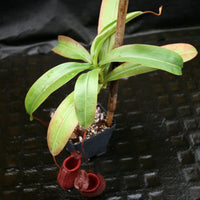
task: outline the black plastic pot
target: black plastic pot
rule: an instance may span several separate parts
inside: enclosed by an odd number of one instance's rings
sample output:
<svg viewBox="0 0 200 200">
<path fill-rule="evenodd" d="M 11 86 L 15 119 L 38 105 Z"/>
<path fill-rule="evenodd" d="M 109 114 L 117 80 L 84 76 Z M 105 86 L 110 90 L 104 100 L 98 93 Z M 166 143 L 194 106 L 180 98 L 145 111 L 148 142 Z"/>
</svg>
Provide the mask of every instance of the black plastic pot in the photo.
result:
<svg viewBox="0 0 200 200">
<path fill-rule="evenodd" d="M 85 140 L 83 145 L 85 153 L 86 159 L 88 159 L 88 160 L 94 157 L 99 156 L 105 153 L 107 149 L 107 146 L 112 135 L 112 133 L 115 129 L 116 125 L 115 121 L 112 126 L 110 128 L 106 129 L 100 133 L 90 138 Z M 77 150 L 81 152 L 82 154 L 81 146 L 81 142 L 79 143 L 74 144 L 70 141 L 69 141 L 66 146 L 66 149 L 70 152 Z M 98 104 L 103 111 L 105 112 L 105 109 L 99 104 Z"/>
</svg>

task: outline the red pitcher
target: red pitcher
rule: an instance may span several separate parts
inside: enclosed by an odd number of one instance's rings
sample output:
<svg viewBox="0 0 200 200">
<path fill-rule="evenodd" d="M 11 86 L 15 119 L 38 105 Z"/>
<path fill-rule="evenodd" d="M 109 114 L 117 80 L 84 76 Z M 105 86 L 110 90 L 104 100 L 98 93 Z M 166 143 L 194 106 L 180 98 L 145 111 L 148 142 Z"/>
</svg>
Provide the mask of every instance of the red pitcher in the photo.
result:
<svg viewBox="0 0 200 200">
<path fill-rule="evenodd" d="M 88 185 L 87 189 L 80 191 L 81 194 L 85 196 L 92 197 L 94 197 L 100 195 L 105 190 L 106 184 L 106 183 L 102 175 L 98 173 L 88 172 L 90 173 L 87 173 L 89 181 L 89 185 Z"/>
<path fill-rule="evenodd" d="M 72 189 L 74 186 L 74 181 L 77 175 L 80 170 L 81 162 L 81 157 L 79 152 L 71 152 L 73 153 L 64 160 L 62 165 L 60 169 L 57 177 L 57 181 L 60 186 L 64 189 Z"/>
</svg>

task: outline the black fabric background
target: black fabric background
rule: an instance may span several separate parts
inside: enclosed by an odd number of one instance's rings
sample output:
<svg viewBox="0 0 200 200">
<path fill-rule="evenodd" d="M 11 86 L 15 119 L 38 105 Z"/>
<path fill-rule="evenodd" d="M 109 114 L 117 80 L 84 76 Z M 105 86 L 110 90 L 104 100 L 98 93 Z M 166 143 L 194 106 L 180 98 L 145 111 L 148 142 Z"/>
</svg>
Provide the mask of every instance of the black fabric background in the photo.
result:
<svg viewBox="0 0 200 200">
<path fill-rule="evenodd" d="M 31 0 L 27 1 L 23 0 L 8 0 L 6 1 L 2 1 L 0 9 L 1 16 L 0 19 L 0 57 L 4 57 L 17 51 L 22 51 L 27 48 L 39 45 L 45 47 L 39 50 L 44 53 L 49 51 L 49 50 L 55 43 L 57 35 L 62 34 L 69 36 L 87 46 L 90 45 L 97 32 L 98 19 L 101 2 L 101 0 Z M 200 26 L 200 0 L 194 0 L 190 1 L 186 0 L 177 1 L 171 0 L 129 0 L 129 11 L 143 10 L 141 11 L 152 10 L 157 12 L 160 5 L 164 5 L 162 16 L 158 17 L 151 15 L 143 16 L 136 20 L 129 23 L 126 28 L 126 35 L 133 35 L 139 33 L 146 33 L 147 31 L 179 28 L 196 26 Z"/>
</svg>

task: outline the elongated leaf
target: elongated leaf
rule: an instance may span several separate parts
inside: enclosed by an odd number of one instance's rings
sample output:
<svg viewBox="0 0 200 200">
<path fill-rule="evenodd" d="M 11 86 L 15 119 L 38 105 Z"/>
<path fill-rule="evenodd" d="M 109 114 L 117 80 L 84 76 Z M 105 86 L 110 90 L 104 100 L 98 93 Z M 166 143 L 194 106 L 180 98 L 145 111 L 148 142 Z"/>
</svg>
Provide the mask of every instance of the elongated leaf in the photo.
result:
<svg viewBox="0 0 200 200">
<path fill-rule="evenodd" d="M 115 34 L 117 22 L 117 17 L 115 20 L 110 23 L 106 26 L 102 28 L 100 32 L 94 40 L 93 42 L 90 50 L 91 54 L 92 63 L 95 65 L 97 65 L 99 53 L 102 47 L 102 46 L 108 37 L 109 38 L 114 32 Z M 146 12 L 139 11 L 128 13 L 126 17 L 126 23 L 139 16 L 143 14 L 149 14 L 147 13 L 153 14 L 157 16 L 160 16 L 162 11 L 162 5 L 159 9 L 159 13 L 157 13 L 150 11 L 144 11 Z"/>
<path fill-rule="evenodd" d="M 179 54 L 182 58 L 184 62 L 186 62 L 194 58 L 198 53 L 195 47 L 189 44 L 185 43 L 173 43 L 175 44 L 170 44 L 162 46 L 162 47 L 173 51 Z"/>
<path fill-rule="evenodd" d="M 94 65 L 97 65 L 99 53 L 102 47 L 102 46 L 108 37 L 109 38 L 114 32 L 115 34 L 116 28 L 117 20 L 115 20 L 111 22 L 111 23 L 104 27 L 94 40 L 93 42 L 90 50 L 91 54 L 92 61 Z M 144 13 L 141 11 L 135 11 L 137 12 L 128 13 L 126 19 L 126 23 L 140 15 Z"/>
<path fill-rule="evenodd" d="M 52 119 L 51 120 L 48 128 L 47 137 L 47 141 L 49 149 L 52 155 L 55 156 L 59 154 L 65 146 L 69 139 L 73 131 L 77 125 L 78 124 L 78 120 L 76 116 L 74 105 L 74 92 L 73 92 L 65 98 L 59 106 L 54 114 Z"/>
<path fill-rule="evenodd" d="M 126 23 L 130 21 L 136 17 L 137 17 L 143 14 L 152 14 L 158 16 L 160 16 L 161 15 L 163 6 L 161 6 L 159 7 L 159 11 L 158 13 L 151 11 L 136 11 L 129 13 L 127 13 L 126 19 Z M 101 28 L 103 29 L 99 32 L 102 33 L 107 30 L 110 29 L 114 24 L 116 27 L 117 17 L 116 19 L 103 28 Z"/>
<path fill-rule="evenodd" d="M 123 63 L 110 72 L 105 78 L 105 82 L 117 80 L 123 78 L 124 78 L 141 74 L 157 70 L 157 69 L 145 66 L 140 64 L 134 63 Z"/>
<path fill-rule="evenodd" d="M 126 20 L 125 22 L 127 23 L 137 17 L 143 14 L 149 13 L 146 11 L 145 12 L 139 11 L 133 11 L 135 12 L 127 13 Z M 106 31 L 106 30 L 111 31 L 109 30 L 113 29 L 111 30 L 115 32 L 116 31 L 117 19 L 117 18 L 114 20 L 102 29 L 99 34 L 100 34 Z"/>
<path fill-rule="evenodd" d="M 107 63 L 114 62 L 132 62 L 159 69 L 164 70 L 177 75 L 181 75 L 182 74 L 181 69 L 183 66 L 183 62 L 182 57 L 178 54 L 170 50 L 161 47 L 149 45 L 141 45 L 135 44 L 137 45 L 125 45 L 120 47 L 113 50 L 104 57 L 99 64 L 99 65 L 103 65 Z"/>
<path fill-rule="evenodd" d="M 117 18 L 118 9 L 119 1 L 120 0 L 102 0 L 100 12 L 98 27 L 98 33 L 100 33 L 102 29 L 114 20 L 118 19 Z"/>
<path fill-rule="evenodd" d="M 69 37 L 60 35 L 59 37 L 58 35 L 58 45 L 51 50 L 58 54 L 65 57 L 75 59 L 79 59 L 84 61 L 87 62 L 91 63 L 91 58 L 89 52 L 81 45 L 76 41 Z"/>
<path fill-rule="evenodd" d="M 77 117 L 79 122 L 82 127 L 86 129 L 87 128 L 93 123 L 96 109 L 97 102 L 98 86 L 98 77 L 99 69 L 95 69 L 95 70 L 90 71 L 81 75 L 78 79 L 75 86 L 74 97 L 75 106 L 76 110 Z"/>
<path fill-rule="evenodd" d="M 98 84 L 98 94 L 100 92 L 103 86 L 103 84 Z"/>
<path fill-rule="evenodd" d="M 157 69 L 134 63 L 123 63 L 112 71 L 105 77 L 106 81 L 106 82 L 116 80 L 123 78 L 145 73 L 153 71 Z M 184 43 L 176 43 L 174 44 L 170 44 L 162 46 L 164 48 L 174 51 L 179 54 L 182 58 L 184 62 L 188 61 L 194 58 L 197 54 L 198 53 L 196 49 L 192 45 Z"/>
<path fill-rule="evenodd" d="M 74 77 L 80 72 L 90 68 L 91 64 L 85 63 L 67 62 L 69 63 L 64 63 L 57 66 L 51 69 L 41 76 L 32 86 L 29 90 L 26 96 L 25 101 L 25 106 L 26 110 L 31 117 L 32 120 L 32 114 L 45 100 L 52 93 L 56 90 Z"/>
<path fill-rule="evenodd" d="M 119 4 L 119 0 L 102 0 L 101 8 L 100 12 L 98 28 L 98 34 L 100 33 L 102 29 L 112 22 L 112 21 L 117 19 L 118 9 Z M 100 59 L 106 55 L 104 54 L 108 54 L 106 53 L 110 51 L 114 48 L 115 37 L 115 34 L 112 34 L 111 36 L 106 39 L 101 48 L 99 54 L 99 59 Z"/>
</svg>

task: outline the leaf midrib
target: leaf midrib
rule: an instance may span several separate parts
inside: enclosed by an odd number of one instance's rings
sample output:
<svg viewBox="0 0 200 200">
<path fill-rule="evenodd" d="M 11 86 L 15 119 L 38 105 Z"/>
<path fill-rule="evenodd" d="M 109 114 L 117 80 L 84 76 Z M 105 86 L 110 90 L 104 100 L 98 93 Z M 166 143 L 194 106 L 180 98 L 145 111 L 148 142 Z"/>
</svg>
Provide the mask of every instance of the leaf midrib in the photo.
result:
<svg viewBox="0 0 200 200">
<path fill-rule="evenodd" d="M 174 67 L 179 68 L 179 66 L 172 63 L 161 60 L 157 60 L 152 58 L 148 58 L 148 59 L 146 57 L 142 57 L 134 56 L 135 57 L 131 56 L 122 56 L 124 57 L 120 56 L 116 56 L 118 57 L 115 57 L 109 60 L 111 61 L 107 62 L 104 61 L 100 62 L 100 65 L 102 65 L 115 61 L 115 59 L 124 58 L 136 58 L 148 60 L 156 61 L 158 62 L 159 61 L 161 63 L 168 64 L 172 66 L 176 66 Z M 120 62 L 124 62 L 126 61 L 122 61 Z"/>
<path fill-rule="evenodd" d="M 114 77 L 115 77 L 121 74 L 125 73 L 131 69 L 125 69 L 127 70 L 125 70 L 120 72 L 116 75 L 112 75 L 112 74 L 107 76 L 108 78 L 107 77 L 106 81 L 109 81 L 110 76 L 111 78 Z M 141 64 L 137 64 L 139 65 L 133 68 L 132 69 L 139 68 L 137 67 L 143 66 Z M 115 71 L 113 70 L 113 73 L 117 71 Z M 111 73 L 112 73 L 112 72 L 111 71 Z"/>
<path fill-rule="evenodd" d="M 78 68 L 82 69 L 80 68 L 85 68 L 82 66 L 80 67 L 78 67 L 76 68 L 71 70 L 72 71 L 69 71 L 61 76 L 59 77 L 46 87 L 43 89 L 34 101 L 31 107 L 30 111 L 31 111 L 32 111 L 34 106 L 35 106 L 35 104 L 42 94 L 53 84 L 63 77 L 68 73 L 70 73 L 76 70 L 78 70 L 76 69 Z M 29 112 L 31 113 L 33 112 L 31 112 Z"/>
<path fill-rule="evenodd" d="M 84 110 L 85 124 L 84 124 L 86 127 L 86 123 L 87 119 L 86 121 L 87 117 L 86 106 L 86 101 L 87 97 L 86 99 L 87 94 L 88 84 L 88 72 L 87 74 L 86 82 L 86 86 L 85 89 L 86 87 L 85 94 L 85 100 L 84 104 L 85 110 Z"/>
<path fill-rule="evenodd" d="M 71 47 L 68 45 L 63 44 L 63 42 L 60 42 L 60 46 L 65 47 L 63 48 L 67 48 L 76 54 L 80 55 L 81 58 L 85 61 L 89 62 L 89 63 L 92 61 L 88 60 L 88 58 L 84 56 L 86 55 L 81 54 L 79 51 L 75 51 L 73 47 Z M 88 50 L 85 49 L 81 46 L 79 46 L 80 48 L 86 51 Z M 88 54 L 89 56 L 89 53 Z"/>
<path fill-rule="evenodd" d="M 73 108 L 71 104 L 70 107 L 68 107 L 68 112 L 65 112 L 65 113 L 62 120 L 59 124 L 56 134 L 55 138 L 52 145 L 52 151 L 56 145 L 56 143 L 57 139 L 60 134 L 61 129 L 62 125 L 66 119 L 65 118 L 67 114 L 68 113 L 72 113 L 70 112 L 69 111 L 70 109 L 72 112 Z"/>
</svg>

